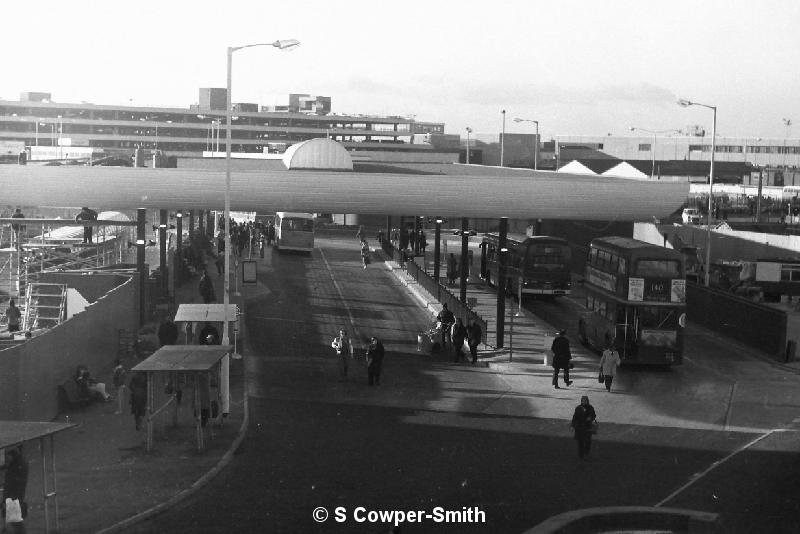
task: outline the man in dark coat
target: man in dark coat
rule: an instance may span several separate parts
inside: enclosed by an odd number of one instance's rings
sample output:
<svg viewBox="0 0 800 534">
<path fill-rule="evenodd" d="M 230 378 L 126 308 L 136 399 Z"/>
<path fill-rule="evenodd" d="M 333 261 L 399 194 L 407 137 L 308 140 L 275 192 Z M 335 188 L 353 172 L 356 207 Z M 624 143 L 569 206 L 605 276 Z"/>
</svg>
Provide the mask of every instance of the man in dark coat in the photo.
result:
<svg viewBox="0 0 800 534">
<path fill-rule="evenodd" d="M 212 303 L 216 301 L 216 295 L 213 283 L 208 275 L 206 271 L 203 271 L 200 282 L 199 287 L 199 291 L 204 303 Z"/>
<path fill-rule="evenodd" d="M 447 303 L 444 303 L 441 310 L 437 316 L 437 320 L 441 323 L 442 332 L 441 341 L 443 351 L 446 347 L 448 338 L 452 345 L 451 329 L 455 321 L 455 317 L 452 311 L 449 310 Z"/>
<path fill-rule="evenodd" d="M 467 336 L 467 329 L 463 323 L 461 318 L 459 316 L 452 328 L 452 340 L 455 351 L 455 362 L 459 362 L 464 359 L 463 344 Z"/>
<path fill-rule="evenodd" d="M 173 345 L 177 343 L 179 334 L 177 325 L 171 320 L 168 319 L 160 324 L 157 334 L 161 346 L 168 345 Z"/>
<path fill-rule="evenodd" d="M 97 220 L 98 215 L 97 212 L 87 207 L 82 207 L 81 211 L 75 218 L 76 222 L 94 221 Z M 84 229 L 83 239 L 83 243 L 92 243 L 93 239 L 92 234 L 93 234 L 93 230 L 92 226 L 85 226 Z"/>
<path fill-rule="evenodd" d="M 482 331 L 476 320 L 471 320 L 467 330 L 468 344 L 472 360 L 471 363 L 474 364 L 477 362 L 477 348 L 482 340 Z"/>
<path fill-rule="evenodd" d="M 2 499 L 3 507 L 6 499 L 14 499 L 18 500 L 22 510 L 23 520 L 26 515 L 27 507 L 25 501 L 25 496 L 28 479 L 28 462 L 24 457 L 22 452 L 21 445 L 7 450 L 7 463 L 4 467 L 6 471 L 4 482 Z M 23 523 L 16 523 L 9 523 L 11 533 L 25 532 Z M 5 519 L 5 508 L 3 515 Z"/>
<path fill-rule="evenodd" d="M 380 375 L 385 352 L 382 343 L 377 338 L 373 336 L 368 347 L 366 356 L 368 375 L 368 385 L 380 385 Z"/>
<path fill-rule="evenodd" d="M 569 342 L 565 335 L 566 330 L 560 330 L 558 333 L 551 346 L 551 350 L 553 353 L 553 360 L 552 365 L 554 369 L 552 383 L 555 389 L 560 389 L 558 384 L 559 370 L 563 369 L 564 381 L 568 387 L 572 382 L 569 378 L 569 370 L 571 358 L 571 354 Z"/>
</svg>

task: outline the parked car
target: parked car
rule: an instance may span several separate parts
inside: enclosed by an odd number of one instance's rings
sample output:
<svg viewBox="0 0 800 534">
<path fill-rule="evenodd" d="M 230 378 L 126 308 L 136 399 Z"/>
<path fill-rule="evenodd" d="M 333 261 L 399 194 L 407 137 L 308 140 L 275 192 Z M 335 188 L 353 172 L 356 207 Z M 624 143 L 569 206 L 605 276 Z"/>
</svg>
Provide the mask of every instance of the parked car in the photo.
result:
<svg viewBox="0 0 800 534">
<path fill-rule="evenodd" d="M 682 222 L 685 224 L 700 224 L 700 214 L 697 208 L 684 208 L 682 214 Z"/>
</svg>

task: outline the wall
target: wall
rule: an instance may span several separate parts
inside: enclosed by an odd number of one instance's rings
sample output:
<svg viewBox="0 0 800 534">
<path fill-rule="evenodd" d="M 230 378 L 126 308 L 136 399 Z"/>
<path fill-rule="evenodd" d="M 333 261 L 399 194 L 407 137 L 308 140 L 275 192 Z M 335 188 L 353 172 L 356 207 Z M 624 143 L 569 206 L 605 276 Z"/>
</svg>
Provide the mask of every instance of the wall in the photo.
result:
<svg viewBox="0 0 800 534">
<path fill-rule="evenodd" d="M 60 325 L 25 342 L 0 352 L 0 420 L 15 420 L 50 421 L 58 415 L 58 385 L 74 376 L 76 365 L 85 364 L 101 382 L 110 383 L 110 372 L 117 354 L 119 329 L 135 330 L 138 326 L 137 293 L 136 277 L 134 276 L 95 301 L 83 312 L 76 315 Z"/>
</svg>

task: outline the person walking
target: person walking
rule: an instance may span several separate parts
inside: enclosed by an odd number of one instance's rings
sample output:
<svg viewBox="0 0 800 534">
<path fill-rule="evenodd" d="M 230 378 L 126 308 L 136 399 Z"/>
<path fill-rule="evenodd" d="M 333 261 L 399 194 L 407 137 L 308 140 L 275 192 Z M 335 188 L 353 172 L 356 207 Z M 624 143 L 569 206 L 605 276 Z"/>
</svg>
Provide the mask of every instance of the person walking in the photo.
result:
<svg viewBox="0 0 800 534">
<path fill-rule="evenodd" d="M 25 498 L 29 468 L 28 463 L 23 454 L 22 445 L 6 450 L 7 462 L 3 467 L 6 471 L 4 479 L 3 492 L 2 496 L 4 524 L 8 525 L 10 532 L 16 534 L 25 534 L 26 530 L 24 520 L 27 515 L 27 505 Z M 7 512 L 5 508 L 6 499 L 17 500 L 20 507 L 20 514 L 19 521 L 10 522 L 6 517 Z"/>
<path fill-rule="evenodd" d="M 447 259 L 447 265 L 446 274 L 448 281 L 448 285 L 454 285 L 457 277 L 458 270 L 457 269 L 457 260 L 454 255 L 454 253 L 450 253 Z"/>
<path fill-rule="evenodd" d="M 473 365 L 477 363 L 477 348 L 482 339 L 482 331 L 477 321 L 471 320 L 467 330 L 468 344 L 471 356 L 471 362 Z"/>
<path fill-rule="evenodd" d="M 369 246 L 366 240 L 362 238 L 360 243 L 361 249 L 361 254 L 363 269 L 366 269 L 371 260 L 370 257 L 370 251 Z"/>
<path fill-rule="evenodd" d="M 452 311 L 449 310 L 447 303 L 443 303 L 441 311 L 437 315 L 437 320 L 440 323 L 442 331 L 441 335 L 442 351 L 447 347 L 447 340 L 449 339 L 452 345 L 451 327 L 455 322 L 455 317 Z"/>
<path fill-rule="evenodd" d="M 580 404 L 576 407 L 572 418 L 571 425 L 574 430 L 574 437 L 577 441 L 578 445 L 578 455 L 580 459 L 589 459 L 593 429 L 596 418 L 596 412 L 589 402 L 588 396 L 582 396 Z"/>
<path fill-rule="evenodd" d="M 341 381 L 346 380 L 347 376 L 349 360 L 353 358 L 353 348 L 352 343 L 345 330 L 340 328 L 339 335 L 334 338 L 330 346 L 335 349 L 336 353 L 340 360 Z"/>
<path fill-rule="evenodd" d="M 620 365 L 621 361 L 619 354 L 612 341 L 602 354 L 599 365 L 599 371 L 602 376 L 607 391 L 610 392 L 617 368 Z"/>
<path fill-rule="evenodd" d="M 81 211 L 76 215 L 75 220 L 77 222 L 96 221 L 98 216 L 97 212 L 87 207 L 82 207 Z M 93 241 L 93 226 L 84 226 L 83 241 L 84 244 L 91 244 Z"/>
<path fill-rule="evenodd" d="M 366 357 L 368 376 L 368 386 L 380 385 L 380 375 L 385 352 L 383 344 L 374 335 L 371 339 L 367 350 Z"/>
<path fill-rule="evenodd" d="M 21 312 L 18 307 L 16 307 L 14 299 L 11 299 L 5 312 L 7 320 L 8 329 L 9 333 L 19 331 L 20 327 Z"/>
<path fill-rule="evenodd" d="M 571 354 L 569 342 L 565 335 L 566 331 L 562 329 L 557 334 L 551 346 L 551 350 L 553 353 L 553 361 L 552 366 L 554 369 L 552 383 L 555 389 L 560 389 L 558 384 L 559 372 L 563 368 L 564 379 L 565 385 L 568 386 L 572 384 L 569 378 L 569 369 L 571 366 Z"/>
<path fill-rule="evenodd" d="M 204 270 L 200 281 L 199 288 L 200 294 L 203 299 L 203 303 L 212 303 L 216 301 L 216 296 L 214 287 L 213 283 L 208 275 L 207 271 Z"/>
<path fill-rule="evenodd" d="M 16 247 L 19 251 L 22 247 L 22 242 L 21 238 L 23 233 L 27 230 L 25 225 L 15 224 L 11 224 L 12 231 L 16 243 Z M 25 218 L 24 214 L 22 213 L 21 208 L 15 208 L 14 212 L 11 216 L 11 218 Z"/>
<path fill-rule="evenodd" d="M 135 425 L 136 430 L 141 430 L 142 424 L 142 420 L 146 413 L 147 395 L 147 379 L 145 373 L 141 372 L 134 372 L 130 382 L 130 396 L 131 412 L 134 417 Z"/>
<path fill-rule="evenodd" d="M 463 349 L 464 342 L 467 337 L 467 329 L 463 323 L 461 318 L 459 316 L 452 328 L 452 340 L 455 351 L 455 362 L 457 363 L 465 359 L 465 355 Z"/>
<path fill-rule="evenodd" d="M 113 372 L 113 383 L 116 391 L 117 399 L 117 410 L 113 413 L 117 415 L 121 414 L 123 410 L 126 385 L 126 378 L 127 372 L 122 364 L 121 360 L 117 359 L 115 362 L 115 366 Z"/>
</svg>

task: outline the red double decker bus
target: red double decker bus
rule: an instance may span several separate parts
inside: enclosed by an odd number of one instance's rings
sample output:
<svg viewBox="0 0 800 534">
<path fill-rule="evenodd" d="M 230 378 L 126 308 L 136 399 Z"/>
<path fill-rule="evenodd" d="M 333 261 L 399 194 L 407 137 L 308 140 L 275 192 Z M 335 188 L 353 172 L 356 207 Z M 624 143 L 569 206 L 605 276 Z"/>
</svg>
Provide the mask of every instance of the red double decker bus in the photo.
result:
<svg viewBox="0 0 800 534">
<path fill-rule="evenodd" d="M 686 304 L 686 286 L 684 258 L 680 252 L 630 238 L 613 236 L 595 239 L 591 242 L 584 278 L 587 311 L 581 315 L 579 322 L 579 336 L 583 343 L 600 350 L 614 343 L 624 363 L 676 365 L 682 363 Z"/>
</svg>

